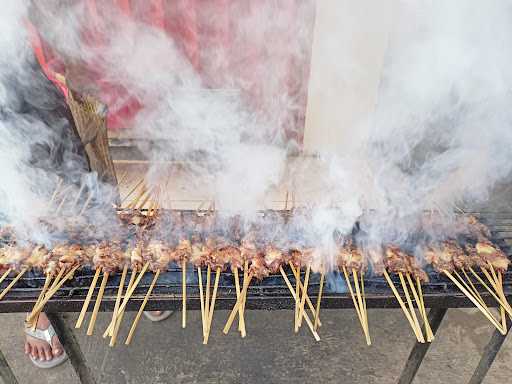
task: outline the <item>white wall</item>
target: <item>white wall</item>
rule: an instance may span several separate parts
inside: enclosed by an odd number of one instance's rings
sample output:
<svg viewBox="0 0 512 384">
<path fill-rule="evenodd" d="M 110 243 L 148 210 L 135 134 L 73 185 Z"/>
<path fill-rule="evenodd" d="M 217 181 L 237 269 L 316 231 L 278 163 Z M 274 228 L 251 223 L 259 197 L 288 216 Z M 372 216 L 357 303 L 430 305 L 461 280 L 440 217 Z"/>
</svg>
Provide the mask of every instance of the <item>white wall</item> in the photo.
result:
<svg viewBox="0 0 512 384">
<path fill-rule="evenodd" d="M 393 18 L 398 7 L 398 0 L 318 0 L 317 5 L 308 96 L 304 144 L 306 153 L 331 150 L 342 145 L 351 145 L 367 128 L 368 119 L 375 107 L 380 78 L 389 38 L 393 25 Z"/>
</svg>

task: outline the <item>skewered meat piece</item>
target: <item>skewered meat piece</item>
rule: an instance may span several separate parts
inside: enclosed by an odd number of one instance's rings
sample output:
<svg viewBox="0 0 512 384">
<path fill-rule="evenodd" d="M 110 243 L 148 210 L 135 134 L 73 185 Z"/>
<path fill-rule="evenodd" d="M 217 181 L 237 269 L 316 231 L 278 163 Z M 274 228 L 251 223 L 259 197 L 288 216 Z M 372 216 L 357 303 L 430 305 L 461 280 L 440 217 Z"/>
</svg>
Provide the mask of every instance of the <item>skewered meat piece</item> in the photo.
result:
<svg viewBox="0 0 512 384">
<path fill-rule="evenodd" d="M 349 272 L 353 269 L 364 272 L 366 268 L 365 261 L 362 252 L 354 245 L 352 240 L 348 239 L 343 246 L 339 248 L 337 258 L 337 265 L 340 270 L 342 270 L 344 266 Z"/>
<path fill-rule="evenodd" d="M 240 250 L 241 254 L 241 258 L 244 262 L 246 261 L 250 262 L 254 258 L 258 256 L 258 248 L 256 244 L 256 237 L 254 232 L 249 232 L 244 237 L 241 242 Z"/>
<path fill-rule="evenodd" d="M 181 263 L 183 260 L 188 261 L 190 260 L 192 263 L 192 248 L 190 240 L 186 239 L 182 239 L 178 244 L 175 249 L 171 251 L 170 257 L 170 261 L 173 261 L 177 263 Z"/>
<path fill-rule="evenodd" d="M 481 257 L 477 251 L 475 245 L 469 243 L 465 245 L 465 251 L 468 256 L 470 260 L 470 265 L 472 266 L 476 266 L 482 268 L 487 268 L 488 266 L 485 261 L 483 257 Z"/>
<path fill-rule="evenodd" d="M 190 253 L 189 260 L 194 266 L 198 267 L 202 267 L 206 261 L 208 255 L 206 249 L 203 245 L 204 244 L 198 240 L 200 239 L 194 239 L 189 247 L 190 247 Z"/>
<path fill-rule="evenodd" d="M 105 272 L 112 272 L 118 269 L 124 260 L 124 254 L 119 243 L 115 242 L 109 243 L 104 241 L 97 245 L 92 261 L 95 267 L 102 267 Z"/>
<path fill-rule="evenodd" d="M 477 243 L 475 247 L 478 254 L 480 256 L 484 259 L 484 262 L 488 263 L 497 271 L 504 273 L 508 268 L 510 262 L 506 254 L 497 247 L 492 244 L 489 240 L 482 240 Z"/>
<path fill-rule="evenodd" d="M 228 245 L 226 250 L 224 251 L 229 252 L 229 257 L 231 261 L 230 266 L 231 264 L 231 270 L 238 269 L 243 269 L 243 266 L 244 262 L 240 248 L 233 245 Z"/>
<path fill-rule="evenodd" d="M 414 256 L 409 256 L 410 270 L 412 276 L 416 278 L 419 278 L 420 282 L 424 283 L 428 283 L 429 282 L 429 278 L 427 273 L 421 268 L 416 259 Z"/>
<path fill-rule="evenodd" d="M 307 255 L 307 260 L 309 260 L 311 267 L 311 271 L 314 273 L 325 273 L 326 271 L 325 261 L 323 257 L 322 256 L 322 252 L 320 248 L 311 248 L 307 251 L 309 251 L 309 255 Z"/>
<path fill-rule="evenodd" d="M 446 253 L 450 257 L 455 268 L 460 269 L 467 269 L 473 266 L 473 260 L 466 253 L 463 248 L 459 246 L 457 242 L 453 240 L 448 240 L 443 242 L 441 246 L 442 252 Z"/>
<path fill-rule="evenodd" d="M 452 271 L 454 270 L 454 267 L 452 255 L 449 251 L 449 249 L 430 246 L 426 246 L 423 251 L 425 259 L 428 263 L 432 264 L 433 268 L 438 272 L 442 272 L 443 270 Z"/>
<path fill-rule="evenodd" d="M 253 277 L 259 280 L 261 280 L 269 276 L 269 271 L 266 265 L 264 255 L 260 252 L 256 253 L 258 254 L 252 255 L 251 259 L 250 260 L 249 273 L 253 275 Z"/>
<path fill-rule="evenodd" d="M 118 216 L 122 223 L 128 225 L 132 225 L 144 227 L 149 227 L 152 222 L 154 222 L 156 217 L 146 214 L 139 210 L 133 210 L 129 211 L 124 211 L 118 212 Z"/>
<path fill-rule="evenodd" d="M 410 255 L 403 251 L 399 247 L 392 245 L 386 247 L 386 256 L 384 260 L 384 264 L 389 271 L 395 273 L 401 273 L 405 274 L 410 273 L 413 277 L 418 278 L 422 282 L 428 282 L 429 280 L 428 276 L 419 265 L 416 260 L 414 256 Z"/>
<path fill-rule="evenodd" d="M 401 251 L 399 247 L 392 245 L 390 245 L 385 248 L 385 253 L 384 264 L 387 269 L 391 272 L 396 273 L 400 272 L 403 273 L 408 273 L 408 264 L 406 254 Z"/>
<path fill-rule="evenodd" d="M 384 265 L 382 248 L 379 246 L 380 247 L 375 246 L 371 246 L 366 249 L 369 262 L 371 263 L 372 269 L 374 274 L 379 276 L 383 274 L 384 269 Z"/>
<path fill-rule="evenodd" d="M 143 267 L 144 261 L 142 254 L 143 252 L 143 244 L 140 240 L 134 243 L 134 244 L 127 247 L 124 258 L 126 260 L 128 257 L 130 260 L 131 267 L 133 271 L 138 271 Z"/>
<path fill-rule="evenodd" d="M 225 270 L 230 263 L 233 269 L 233 261 L 237 262 L 239 266 L 241 262 L 240 250 L 230 244 L 224 239 L 217 239 L 217 245 L 210 255 L 209 261 L 213 269 L 221 268 L 221 270 Z"/>
<path fill-rule="evenodd" d="M 59 268 L 67 269 L 72 267 L 81 263 L 85 252 L 81 246 L 77 244 L 60 244 L 51 249 L 51 258 L 56 260 Z"/>
<path fill-rule="evenodd" d="M 30 257 L 33 246 L 21 246 L 15 244 L 6 246 L 4 249 L 4 256 L 7 264 L 14 266 L 18 266 L 22 264 Z"/>
<path fill-rule="evenodd" d="M 297 247 L 295 247 L 289 250 L 289 260 L 295 268 L 300 268 L 302 264 L 303 252 Z"/>
<path fill-rule="evenodd" d="M 157 270 L 164 271 L 166 270 L 170 261 L 171 249 L 160 240 L 151 240 L 148 244 L 143 250 L 142 256 L 145 261 L 149 262 L 149 267 L 152 271 L 156 272 Z"/>
<path fill-rule="evenodd" d="M 278 273 L 281 266 L 286 265 L 288 261 L 286 255 L 282 250 L 278 248 L 273 245 L 268 245 L 265 250 L 265 254 L 264 258 L 265 264 L 268 269 L 270 273 Z"/>
<path fill-rule="evenodd" d="M 27 259 L 26 264 L 35 268 L 37 268 L 42 269 L 47 260 L 50 256 L 50 251 L 43 245 L 38 245 L 36 246 L 35 246 L 31 253 L 30 257 Z"/>
</svg>

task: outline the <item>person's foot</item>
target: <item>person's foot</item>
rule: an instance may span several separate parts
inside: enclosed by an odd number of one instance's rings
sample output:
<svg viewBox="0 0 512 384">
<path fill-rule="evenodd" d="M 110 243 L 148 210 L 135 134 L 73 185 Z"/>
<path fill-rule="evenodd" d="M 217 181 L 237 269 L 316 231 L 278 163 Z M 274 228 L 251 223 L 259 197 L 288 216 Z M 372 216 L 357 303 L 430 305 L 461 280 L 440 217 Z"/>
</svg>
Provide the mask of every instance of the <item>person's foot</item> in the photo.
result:
<svg viewBox="0 0 512 384">
<path fill-rule="evenodd" d="M 26 335 L 25 348 L 25 354 L 32 356 L 35 360 L 44 361 L 49 361 L 62 355 L 63 353 L 63 348 L 56 334 L 52 338 L 51 345 L 47 342 L 43 340 L 38 339 L 28 335 Z M 37 329 L 45 331 L 50 326 L 50 322 L 45 313 L 40 313 L 37 323 Z"/>
</svg>

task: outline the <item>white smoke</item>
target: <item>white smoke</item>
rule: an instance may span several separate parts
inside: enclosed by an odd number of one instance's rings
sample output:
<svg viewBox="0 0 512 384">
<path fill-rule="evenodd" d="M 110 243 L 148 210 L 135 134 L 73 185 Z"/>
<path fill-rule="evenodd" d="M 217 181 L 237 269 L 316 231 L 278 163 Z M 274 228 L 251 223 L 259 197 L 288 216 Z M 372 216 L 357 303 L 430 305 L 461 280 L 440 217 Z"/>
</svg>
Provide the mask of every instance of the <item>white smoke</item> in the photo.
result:
<svg viewBox="0 0 512 384">
<path fill-rule="evenodd" d="M 363 228 L 378 240 L 405 241 L 417 227 L 419 217 L 426 208 L 452 212 L 454 205 L 487 201 L 495 184 L 508 179 L 512 165 L 512 134 L 509 106 L 512 83 L 512 12 L 510 1 L 422 2 L 394 1 L 394 14 L 375 109 L 347 125 L 332 128 L 344 132 L 347 142 L 316 151 L 317 158 L 290 159 L 290 151 L 298 149 L 294 138 L 301 137 L 302 117 L 295 112 L 302 109 L 308 74 L 298 63 L 310 60 L 315 1 L 297 1 L 297 14 L 291 15 L 285 6 L 271 0 L 248 12 L 244 2 L 236 2 L 229 8 L 230 44 L 219 44 L 226 15 L 217 13 L 206 1 L 202 28 L 211 31 L 200 53 L 203 65 L 200 72 L 184 53 L 183 42 L 176 41 L 166 32 L 126 16 L 107 2 L 98 2 L 101 16 L 93 31 L 102 38 L 99 42 L 83 32 L 92 26 L 85 3 L 70 5 L 56 0 L 34 8 L 31 17 L 44 38 L 66 62 L 68 80 L 80 90 L 101 97 L 98 82 L 120 85 L 127 90 L 125 97 L 137 100 L 142 107 L 131 126 L 137 136 L 156 142 L 152 147 L 140 147 L 154 162 L 147 176 L 151 183 L 172 185 L 173 170 L 161 160 L 179 161 L 188 184 L 201 191 L 222 210 L 251 216 L 257 209 L 265 208 L 269 193 L 289 189 L 313 212 L 303 215 L 303 225 L 327 250 L 332 248 L 332 233 L 335 229 L 347 234 L 364 213 L 373 210 L 372 221 Z M 26 3 L 13 2 L 2 15 L 0 41 L 4 49 L 2 73 L 7 69 L 24 72 L 18 64 L 27 46 L 19 36 Z M 29 158 L 28 149 L 2 138 L 0 148 L 11 149 L 2 155 L 2 166 L 13 179 L 8 196 L 25 196 L 15 199 L 22 208 L 37 198 L 19 191 L 29 191 L 27 180 L 35 179 L 34 170 L 12 166 Z M 335 65 L 341 84 L 355 89 L 353 99 L 358 97 L 356 80 L 365 77 L 367 68 L 353 60 L 349 47 L 353 36 L 330 34 L 328 62 Z M 103 100 L 114 113 L 127 99 Z M 11 203 L 2 212 L 22 212 Z M 5 94 L 5 83 L 0 83 L 0 98 Z M 138 10 L 143 12 L 146 2 L 139 2 Z M 325 92 L 326 97 L 335 98 L 336 94 Z M 356 18 L 350 26 L 359 27 Z"/>
</svg>

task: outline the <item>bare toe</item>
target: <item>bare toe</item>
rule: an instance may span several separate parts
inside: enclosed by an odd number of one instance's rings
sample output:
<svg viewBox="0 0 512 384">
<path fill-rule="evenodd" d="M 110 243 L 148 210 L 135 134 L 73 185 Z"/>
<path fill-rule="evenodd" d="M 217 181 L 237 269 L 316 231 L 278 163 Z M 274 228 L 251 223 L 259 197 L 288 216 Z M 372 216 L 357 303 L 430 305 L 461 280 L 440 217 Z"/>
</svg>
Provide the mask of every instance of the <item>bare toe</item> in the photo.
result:
<svg viewBox="0 0 512 384">
<path fill-rule="evenodd" d="M 24 348 L 24 353 L 27 355 L 31 353 L 31 348 L 29 343 L 27 342 L 29 341 L 25 341 Z"/>
<path fill-rule="evenodd" d="M 59 356 L 63 353 L 63 349 L 62 345 L 59 340 L 57 336 L 54 336 L 53 340 L 52 338 L 52 350 L 51 350 L 54 357 L 58 357 Z"/>
<path fill-rule="evenodd" d="M 37 351 L 36 355 L 38 360 L 42 361 L 45 360 L 44 355 L 44 351 L 42 346 L 37 346 Z"/>
<path fill-rule="evenodd" d="M 43 348 L 44 353 L 44 357 L 46 361 L 49 361 L 53 359 L 52 351 L 50 346 L 49 345 L 45 345 Z"/>
</svg>

